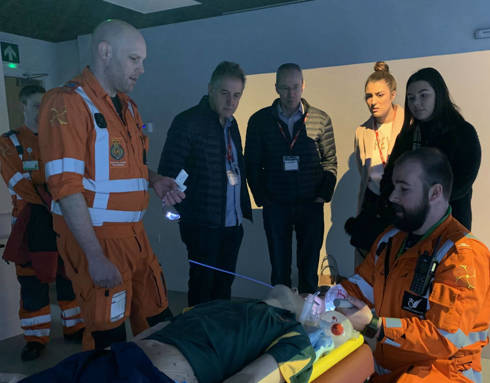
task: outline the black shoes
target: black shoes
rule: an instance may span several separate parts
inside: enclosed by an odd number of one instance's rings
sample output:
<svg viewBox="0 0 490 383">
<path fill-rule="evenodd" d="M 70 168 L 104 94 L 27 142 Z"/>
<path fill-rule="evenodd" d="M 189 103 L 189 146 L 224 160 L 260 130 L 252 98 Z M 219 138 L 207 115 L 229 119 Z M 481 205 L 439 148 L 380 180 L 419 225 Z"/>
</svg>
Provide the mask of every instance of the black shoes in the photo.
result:
<svg viewBox="0 0 490 383">
<path fill-rule="evenodd" d="M 67 341 L 71 341 L 79 343 L 82 341 L 83 335 L 85 328 L 81 328 L 81 329 L 71 334 L 65 334 L 63 335 L 65 340 Z"/>
<path fill-rule="evenodd" d="M 45 345 L 41 343 L 37 342 L 28 342 L 23 348 L 21 353 L 21 357 L 22 361 L 30 361 L 36 359 L 40 356 L 41 352 L 45 347 Z"/>
</svg>

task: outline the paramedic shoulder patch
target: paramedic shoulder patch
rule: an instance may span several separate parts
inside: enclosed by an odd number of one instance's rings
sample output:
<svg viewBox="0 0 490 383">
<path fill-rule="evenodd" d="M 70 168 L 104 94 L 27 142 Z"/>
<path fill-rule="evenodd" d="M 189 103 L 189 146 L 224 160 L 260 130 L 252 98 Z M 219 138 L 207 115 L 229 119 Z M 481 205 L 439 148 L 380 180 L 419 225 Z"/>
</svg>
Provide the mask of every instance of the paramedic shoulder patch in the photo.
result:
<svg viewBox="0 0 490 383">
<path fill-rule="evenodd" d="M 418 315 L 424 315 L 427 310 L 427 299 L 423 297 L 418 296 L 405 291 L 402 304 L 402 309 Z"/>
</svg>

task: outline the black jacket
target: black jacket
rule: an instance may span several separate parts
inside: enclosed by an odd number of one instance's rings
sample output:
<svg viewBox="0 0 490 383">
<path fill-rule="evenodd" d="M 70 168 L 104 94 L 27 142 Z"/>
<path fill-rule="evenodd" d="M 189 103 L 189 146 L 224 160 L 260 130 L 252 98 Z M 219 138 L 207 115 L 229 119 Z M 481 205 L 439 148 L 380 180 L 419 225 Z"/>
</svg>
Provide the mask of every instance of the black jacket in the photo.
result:
<svg viewBox="0 0 490 383">
<path fill-rule="evenodd" d="M 226 152 L 223 129 L 219 121 L 218 114 L 210 108 L 208 97 L 204 96 L 199 104 L 177 115 L 171 125 L 161 156 L 158 173 L 164 176 L 175 178 L 181 169 L 185 169 L 189 176 L 185 184 L 187 185 L 186 196 L 183 202 L 176 206 L 183 218 L 188 223 L 210 227 L 221 227 L 225 226 L 227 179 L 225 161 Z M 236 121 L 233 121 L 230 130 L 232 139 L 238 153 L 238 161 L 241 177 L 241 206 L 243 217 L 251 220 L 252 216 L 249 196 L 246 184 L 246 176 L 240 135 Z"/>
<path fill-rule="evenodd" d="M 327 202 L 331 200 L 336 181 L 337 163 L 334 135 L 330 117 L 324 112 L 311 106 L 303 98 L 304 116 L 294 124 L 293 137 L 290 137 L 287 125 L 279 118 L 277 108 L 279 98 L 272 105 L 255 113 L 249 120 L 246 139 L 245 156 L 247 168 L 247 178 L 256 203 L 259 206 L 273 202 L 287 204 L 302 202 L 311 202 L 319 196 Z M 284 171 L 283 162 L 283 156 L 299 156 L 299 171 Z M 290 143 L 299 131 L 299 137 L 291 150 Z M 281 134 L 280 124 L 286 137 Z"/>
<path fill-rule="evenodd" d="M 481 148 L 478 136 L 473 126 L 464 120 L 460 119 L 452 122 L 450 126 L 443 126 L 439 123 L 435 122 L 420 123 L 421 141 L 421 146 L 438 148 L 447 156 L 452 168 L 454 178 L 450 204 L 452 208 L 452 215 L 471 231 L 472 215 L 471 208 L 472 186 L 477 176 L 481 161 Z M 381 182 L 381 200 L 386 202 L 393 189 L 392 178 L 394 163 L 403 153 L 412 149 L 415 129 L 413 125 L 402 129 L 396 141 L 392 152 L 384 172 L 383 178 Z"/>
</svg>

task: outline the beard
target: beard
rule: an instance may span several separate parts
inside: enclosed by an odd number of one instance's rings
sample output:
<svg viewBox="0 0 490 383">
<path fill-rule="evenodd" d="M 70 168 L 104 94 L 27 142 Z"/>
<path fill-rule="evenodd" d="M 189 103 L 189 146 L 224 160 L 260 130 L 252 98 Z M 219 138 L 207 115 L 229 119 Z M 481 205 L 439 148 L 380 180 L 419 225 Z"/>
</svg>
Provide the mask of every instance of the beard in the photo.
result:
<svg viewBox="0 0 490 383">
<path fill-rule="evenodd" d="M 399 204 L 393 203 L 392 204 L 393 209 L 396 214 L 393 223 L 395 227 L 403 231 L 408 232 L 412 232 L 420 228 L 424 224 L 429 211 L 429 200 L 427 195 L 420 204 L 413 209 L 407 210 Z"/>
</svg>

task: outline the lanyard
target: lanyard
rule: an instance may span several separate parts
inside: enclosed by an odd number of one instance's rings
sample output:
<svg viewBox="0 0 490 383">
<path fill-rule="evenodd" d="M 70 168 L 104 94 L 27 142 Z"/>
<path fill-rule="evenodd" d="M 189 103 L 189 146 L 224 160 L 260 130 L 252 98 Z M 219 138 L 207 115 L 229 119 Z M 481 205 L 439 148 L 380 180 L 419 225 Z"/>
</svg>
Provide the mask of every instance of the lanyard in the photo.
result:
<svg viewBox="0 0 490 383">
<path fill-rule="evenodd" d="M 230 127 L 228 127 L 227 130 L 227 151 L 226 155 L 227 159 L 231 166 L 233 163 L 233 159 L 234 161 L 232 146 L 231 138 Z"/>
<path fill-rule="evenodd" d="M 378 130 L 375 131 L 377 144 L 379 152 L 379 153 L 382 163 L 383 167 L 387 166 L 386 165 L 386 161 L 383 154 L 380 146 Z"/>
<path fill-rule="evenodd" d="M 296 134 L 289 146 L 290 150 L 292 150 L 301 132 L 301 128 Z M 288 141 L 288 139 L 285 133 L 281 124 L 277 120 L 277 124 L 280 130 L 281 134 L 286 141 Z M 304 123 L 306 123 L 307 117 L 305 114 Z"/>
<path fill-rule="evenodd" d="M 386 159 L 385 159 L 381 149 L 380 140 L 379 142 L 378 126 L 376 120 L 374 120 L 374 123 L 376 127 L 375 133 L 376 137 L 377 144 L 380 156 L 383 166 L 384 168 L 386 165 Z M 398 109 L 394 108 L 394 114 L 392 122 L 393 125 L 395 120 L 396 116 L 396 112 L 397 110 Z"/>
</svg>

